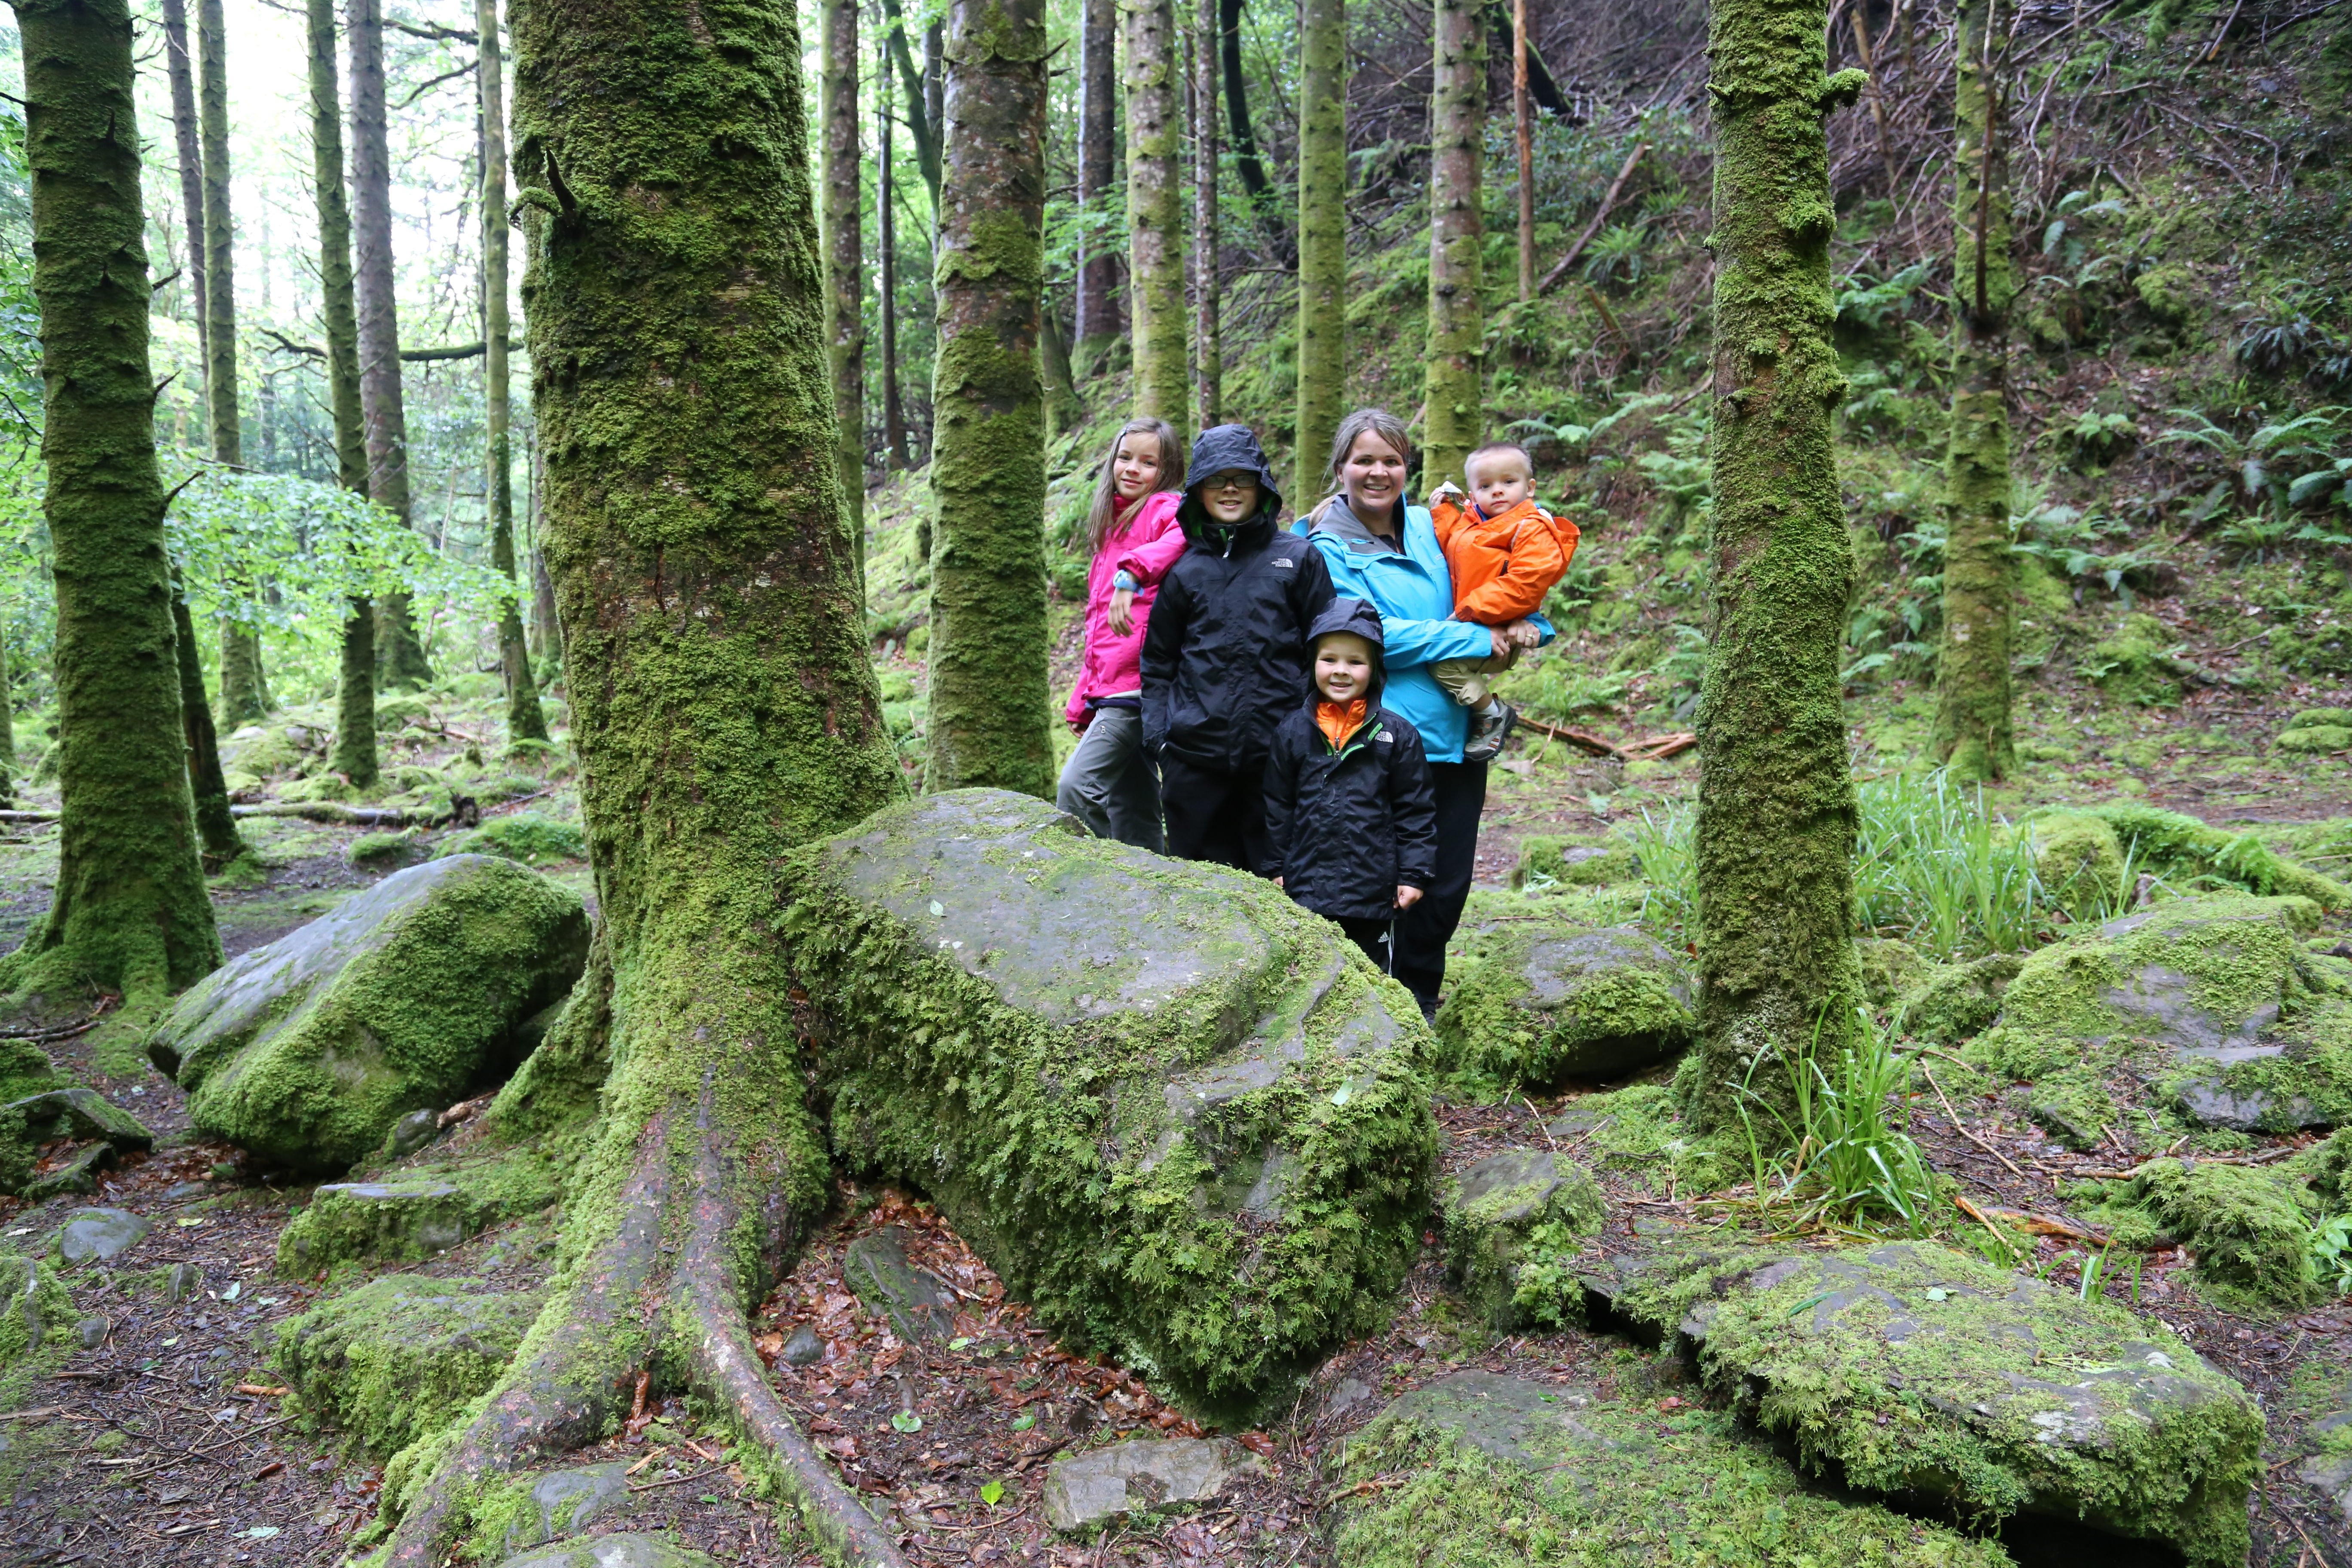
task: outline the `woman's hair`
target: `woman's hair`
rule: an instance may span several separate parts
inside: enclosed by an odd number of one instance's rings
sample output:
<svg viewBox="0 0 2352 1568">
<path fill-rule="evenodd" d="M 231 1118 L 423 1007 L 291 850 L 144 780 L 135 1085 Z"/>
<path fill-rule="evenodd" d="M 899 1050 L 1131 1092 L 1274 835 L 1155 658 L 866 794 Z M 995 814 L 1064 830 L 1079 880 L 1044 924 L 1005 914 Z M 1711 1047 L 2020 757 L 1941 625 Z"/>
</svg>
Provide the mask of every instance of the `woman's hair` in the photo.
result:
<svg viewBox="0 0 2352 1568">
<path fill-rule="evenodd" d="M 1173 428 L 1163 420 L 1147 416 L 1130 420 L 1112 437 L 1101 462 L 1097 488 L 1087 517 L 1086 529 L 1089 559 L 1104 548 L 1119 515 L 1114 504 L 1117 495 L 1114 468 L 1119 446 L 1129 436 L 1151 435 L 1158 440 L 1160 460 L 1155 489 L 1183 489 L 1185 475 L 1185 457 Z"/>
<path fill-rule="evenodd" d="M 1409 466 L 1412 453 L 1412 442 L 1404 423 L 1383 408 L 1361 408 L 1347 416 L 1337 427 L 1325 478 L 1330 492 L 1312 510 L 1310 524 L 1319 524 L 1331 500 L 1344 489 L 1340 475 L 1348 457 L 1359 437 L 1371 433 L 1389 444 Z"/>
</svg>

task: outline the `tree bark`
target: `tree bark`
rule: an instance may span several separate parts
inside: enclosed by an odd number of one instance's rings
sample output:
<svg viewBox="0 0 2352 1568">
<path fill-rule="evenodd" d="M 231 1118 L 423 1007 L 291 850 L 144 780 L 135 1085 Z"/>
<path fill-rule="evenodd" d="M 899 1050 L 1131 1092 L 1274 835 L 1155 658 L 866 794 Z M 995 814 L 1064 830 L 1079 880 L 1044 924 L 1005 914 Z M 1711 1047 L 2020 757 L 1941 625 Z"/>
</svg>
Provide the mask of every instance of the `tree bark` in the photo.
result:
<svg viewBox="0 0 2352 1568">
<path fill-rule="evenodd" d="M 2007 14 L 2000 0 L 1963 0 L 1958 16 L 1953 292 L 1958 310 L 1947 486 L 1948 522 L 1934 753 L 1964 780 L 1999 780 L 2014 771 L 2011 671 L 2017 566 L 2011 550 L 2011 465 L 2006 397 L 2009 308 L 2014 292 L 2007 133 L 1998 71 Z"/>
<path fill-rule="evenodd" d="M 352 84 L 352 144 L 356 292 L 362 392 L 370 496 L 408 527 L 412 514 L 394 261 L 381 0 L 350 0 L 348 26 Z M 377 597 L 375 620 L 378 687 L 383 689 L 421 689 L 433 678 L 415 626 L 407 593 L 391 590 Z"/>
<path fill-rule="evenodd" d="M 1514 127 L 1517 166 L 1518 245 L 1518 302 L 1524 306 L 1533 301 L 1535 277 L 1535 218 L 1531 101 L 1529 91 L 1527 0 L 1514 0 L 1512 39 Z"/>
<path fill-rule="evenodd" d="M 930 195 L 933 213 L 939 209 L 940 154 L 938 117 L 928 89 L 928 65 L 918 68 L 907 33 L 900 0 L 883 0 L 889 51 L 900 75 L 907 100 L 906 120 L 916 151 L 919 170 Z"/>
<path fill-rule="evenodd" d="M 310 97 L 314 199 L 317 209 L 329 401 L 340 485 L 363 497 L 369 489 L 359 366 L 359 348 L 351 240 L 352 223 L 345 185 L 334 0 L 306 0 L 306 35 Z M 380 776 L 374 712 L 375 666 L 373 606 L 366 597 L 356 597 L 348 602 L 341 629 L 337 729 L 330 766 L 360 789 L 371 788 Z"/>
<path fill-rule="evenodd" d="M 864 560 L 865 337 L 863 310 L 862 159 L 856 107 L 858 0 L 820 0 L 820 124 L 823 129 L 823 223 L 825 263 L 824 330 L 839 438 L 838 447 L 847 524 L 863 581 Z"/>
<path fill-rule="evenodd" d="M 1271 204 L 1276 193 L 1265 169 L 1250 118 L 1240 29 L 1244 0 L 1219 0 L 1219 37 L 1224 100 L 1237 173 L 1254 205 L 1270 220 L 1274 217 Z"/>
<path fill-rule="evenodd" d="M 1791 1084 L 1816 1046 L 1832 1059 L 1846 1041 L 1861 994 L 1854 950 L 1851 863 L 1856 819 L 1837 672 L 1853 568 L 1831 443 L 1830 409 L 1846 386 L 1829 337 L 1833 310 L 1828 247 L 1833 226 L 1822 116 L 1859 92 L 1861 72 L 1825 79 L 1825 7 L 1761 0 L 1718 0 L 1711 14 L 1709 88 L 1716 128 L 1713 520 L 1707 665 L 1697 723 L 1702 767 L 1697 836 L 1702 1052 L 1694 1112 L 1712 1131 L 1738 1127 L 1743 1086 L 1785 1112 Z M 1783 1129 L 1759 1113 L 1757 1134 L 1777 1142 Z"/>
<path fill-rule="evenodd" d="M 898 256 L 895 209 L 895 135 L 891 114 L 891 94 L 887 72 L 880 75 L 877 114 L 880 184 L 877 205 L 880 250 L 880 350 L 884 393 L 886 462 L 898 471 L 912 468 L 899 378 L 897 331 L 898 289 Z"/>
<path fill-rule="evenodd" d="M 477 0 L 478 75 L 480 105 L 483 312 L 487 451 L 486 489 L 491 527 L 493 568 L 520 587 L 514 532 L 511 474 L 507 148 L 504 79 L 498 0 Z M 548 731 L 529 654 L 517 594 L 501 601 L 499 639 L 509 742 L 547 742 Z"/>
<path fill-rule="evenodd" d="M 1294 463 L 1298 505 L 1318 491 L 1346 395 L 1345 340 L 1347 280 L 1345 205 L 1348 181 L 1345 157 L 1348 70 L 1345 0 L 1302 0 L 1300 27 L 1301 54 L 1298 251 L 1297 392 Z"/>
<path fill-rule="evenodd" d="M 184 0 L 163 0 L 162 10 L 166 48 L 166 60 L 185 231 L 187 292 L 198 341 L 200 364 L 207 363 L 203 162 L 194 63 Z"/>
<path fill-rule="evenodd" d="M 1463 482 L 1462 462 L 1483 438 L 1482 173 L 1486 101 L 1486 33 L 1479 0 L 1435 0 L 1433 28 L 1434 73 L 1432 109 L 1431 260 L 1425 384 L 1425 438 L 1421 483 L 1423 491 L 1444 481 Z"/>
<path fill-rule="evenodd" d="M 1217 122 L 1221 58 L 1218 47 L 1219 0 L 1196 0 L 1192 97 L 1194 138 L 1194 204 L 1193 247 L 1196 429 L 1205 430 L 1222 422 L 1222 348 L 1220 317 L 1221 261 L 1219 224 L 1220 143 Z"/>
<path fill-rule="evenodd" d="M 175 663 L 194 820 L 205 870 L 217 873 L 250 851 L 236 825 L 219 758 L 218 734 L 206 697 L 195 631 L 179 572 L 173 570 L 171 583 Z"/>
<path fill-rule="evenodd" d="M 566 1026 L 608 1032 L 612 1079 L 566 1225 L 575 1252 L 530 1340 L 431 1474 L 405 1490 L 386 1560 L 402 1568 L 441 1563 L 486 1478 L 604 1435 L 643 1367 L 672 1390 L 688 1385 L 730 1424 L 746 1469 L 782 1494 L 836 1561 L 898 1565 L 900 1553 L 793 1426 L 749 1341 L 747 1316 L 825 1205 L 827 1161 L 795 1058 L 799 1037 L 775 940 L 774 868 L 796 845 L 850 826 L 901 792 L 866 644 L 820 341 L 822 286 L 793 12 L 776 0 L 526 0 L 514 6 L 516 176 L 530 255 L 523 289 L 545 474 L 546 550 L 557 585 L 603 941 Z"/>
<path fill-rule="evenodd" d="M 165 501 L 154 454 L 149 310 L 131 15 L 125 0 L 21 0 L 15 7 L 23 49 L 34 260 L 47 401 L 42 452 L 47 478 L 43 507 L 54 550 L 61 834 L 53 903 L 17 952 L 0 962 L 0 989 L 73 994 L 90 985 L 123 994 L 126 1011 L 150 1012 L 222 962 L 200 860 L 184 731 L 163 521 Z"/>
<path fill-rule="evenodd" d="M 1116 163 L 1117 0 L 1082 0 L 1077 192 L 1081 240 L 1075 330 L 1075 359 L 1082 374 L 1092 374 L 1123 331 L 1118 248 L 1089 226 L 1108 218 Z"/>
<path fill-rule="evenodd" d="M 1125 21 L 1129 249 L 1135 416 L 1163 418 L 1181 435 L 1189 423 L 1191 371 L 1187 345 L 1182 204 L 1179 153 L 1181 122 L 1179 91 L 1182 75 L 1171 0 L 1133 0 L 1122 6 Z"/>
<path fill-rule="evenodd" d="M 1050 734 L 1044 557 L 1045 461 L 1039 353 L 1045 190 L 1045 43 L 1043 0 L 952 0 L 944 98 L 946 136 L 936 285 L 938 344 L 934 385 L 933 488 L 939 502 L 931 554 L 928 790 L 987 785 L 1051 798 L 1055 784 Z"/>
</svg>

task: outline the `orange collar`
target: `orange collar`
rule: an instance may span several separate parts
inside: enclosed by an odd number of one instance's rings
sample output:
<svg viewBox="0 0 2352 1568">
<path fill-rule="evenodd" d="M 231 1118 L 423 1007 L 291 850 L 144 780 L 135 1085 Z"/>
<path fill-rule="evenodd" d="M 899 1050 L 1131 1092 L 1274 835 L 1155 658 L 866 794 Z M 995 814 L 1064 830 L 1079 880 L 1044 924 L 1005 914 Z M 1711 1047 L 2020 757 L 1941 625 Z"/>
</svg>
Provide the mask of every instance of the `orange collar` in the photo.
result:
<svg viewBox="0 0 2352 1568">
<path fill-rule="evenodd" d="M 1336 752 L 1363 726 L 1367 717 L 1367 700 L 1360 698 L 1344 704 L 1336 703 L 1327 700 L 1318 700 L 1316 710 L 1316 724 Z"/>
</svg>

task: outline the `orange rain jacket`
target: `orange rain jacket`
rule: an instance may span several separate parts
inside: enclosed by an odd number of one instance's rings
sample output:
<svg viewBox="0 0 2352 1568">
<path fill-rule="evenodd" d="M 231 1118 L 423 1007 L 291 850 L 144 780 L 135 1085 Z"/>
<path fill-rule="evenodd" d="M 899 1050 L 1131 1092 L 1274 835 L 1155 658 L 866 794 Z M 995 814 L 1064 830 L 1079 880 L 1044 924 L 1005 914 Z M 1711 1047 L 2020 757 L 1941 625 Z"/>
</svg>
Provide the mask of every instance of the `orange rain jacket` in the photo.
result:
<svg viewBox="0 0 2352 1568">
<path fill-rule="evenodd" d="M 1456 618 L 1496 627 L 1537 613 L 1549 589 L 1565 575 L 1581 534 L 1572 520 L 1549 516 L 1529 499 L 1488 520 L 1457 492 L 1433 495 L 1430 513 L 1452 574 Z"/>
</svg>

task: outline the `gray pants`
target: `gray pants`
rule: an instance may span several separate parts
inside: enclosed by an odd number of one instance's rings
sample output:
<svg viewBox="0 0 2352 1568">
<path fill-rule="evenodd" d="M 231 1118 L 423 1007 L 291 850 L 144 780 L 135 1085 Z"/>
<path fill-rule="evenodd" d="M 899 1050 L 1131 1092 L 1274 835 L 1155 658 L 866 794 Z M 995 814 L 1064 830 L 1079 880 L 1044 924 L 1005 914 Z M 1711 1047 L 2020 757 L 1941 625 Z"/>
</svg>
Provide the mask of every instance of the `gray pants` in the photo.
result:
<svg viewBox="0 0 2352 1568">
<path fill-rule="evenodd" d="M 1140 714 L 1126 709 L 1098 708 L 1059 777 L 1056 799 L 1058 808 L 1080 819 L 1095 836 L 1160 852 L 1164 848 L 1157 773 L 1143 749 Z"/>
</svg>

